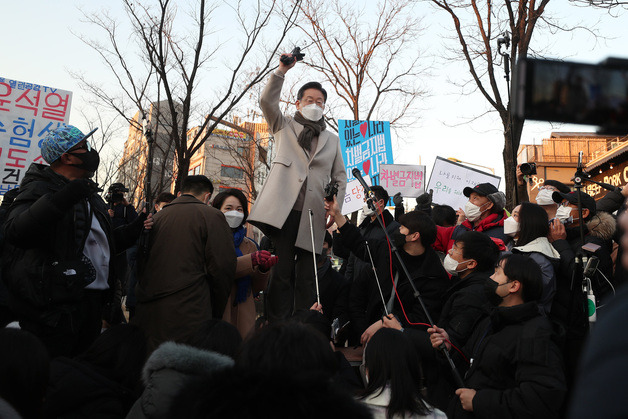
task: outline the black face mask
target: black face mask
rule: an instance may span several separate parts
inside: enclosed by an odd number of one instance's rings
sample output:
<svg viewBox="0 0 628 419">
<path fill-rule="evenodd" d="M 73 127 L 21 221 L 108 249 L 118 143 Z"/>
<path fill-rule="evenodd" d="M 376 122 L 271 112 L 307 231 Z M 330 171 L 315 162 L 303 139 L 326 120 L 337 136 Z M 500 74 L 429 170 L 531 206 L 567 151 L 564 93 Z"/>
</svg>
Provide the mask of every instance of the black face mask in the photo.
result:
<svg viewBox="0 0 628 419">
<path fill-rule="evenodd" d="M 402 248 L 406 243 L 406 238 L 407 236 L 403 234 L 398 231 L 395 231 L 392 235 L 391 239 L 396 248 Z"/>
<path fill-rule="evenodd" d="M 100 161 L 99 154 L 95 149 L 91 149 L 85 153 L 68 153 L 80 159 L 83 163 L 72 165 L 78 168 L 85 170 L 89 173 L 88 177 L 92 177 L 98 169 Z"/>
<path fill-rule="evenodd" d="M 489 277 L 484 284 L 484 292 L 487 299 L 492 306 L 499 306 L 503 300 L 504 297 L 499 296 L 496 292 L 497 288 L 501 285 L 506 285 L 504 284 L 499 284 L 491 279 Z"/>
</svg>

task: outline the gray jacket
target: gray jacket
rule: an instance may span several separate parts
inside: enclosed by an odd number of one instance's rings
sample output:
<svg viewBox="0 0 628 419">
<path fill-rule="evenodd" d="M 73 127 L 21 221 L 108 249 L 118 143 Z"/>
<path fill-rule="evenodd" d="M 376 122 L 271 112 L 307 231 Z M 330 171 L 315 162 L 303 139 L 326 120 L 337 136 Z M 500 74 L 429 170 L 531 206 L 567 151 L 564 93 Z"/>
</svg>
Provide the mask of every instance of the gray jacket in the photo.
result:
<svg viewBox="0 0 628 419">
<path fill-rule="evenodd" d="M 168 418 L 169 410 L 174 397 L 190 378 L 197 377 L 206 377 L 219 370 L 232 367 L 234 362 L 230 357 L 210 351 L 172 342 L 165 342 L 154 351 L 144 366 L 142 377 L 145 386 L 145 390 L 130 410 L 127 419 L 162 418 Z"/>
</svg>

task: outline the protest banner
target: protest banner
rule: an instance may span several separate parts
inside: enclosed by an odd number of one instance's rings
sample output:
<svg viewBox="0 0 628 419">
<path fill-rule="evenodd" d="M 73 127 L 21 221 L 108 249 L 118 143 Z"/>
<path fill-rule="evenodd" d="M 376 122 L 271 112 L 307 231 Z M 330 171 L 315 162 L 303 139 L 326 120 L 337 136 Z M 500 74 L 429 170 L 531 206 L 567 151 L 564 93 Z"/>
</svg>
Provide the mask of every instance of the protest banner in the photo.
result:
<svg viewBox="0 0 628 419">
<path fill-rule="evenodd" d="M 369 177 L 374 184 L 379 184 L 380 164 L 393 164 L 392 145 L 390 131 L 390 123 L 387 121 L 366 121 L 338 120 L 338 131 L 342 153 L 347 175 L 347 181 L 353 181 L 354 177 L 352 173 L 353 168 L 358 168 L 362 173 L 365 178 Z"/>
<path fill-rule="evenodd" d="M 357 179 L 355 179 L 347 183 L 345 196 L 344 201 L 342 208 L 342 214 L 346 215 L 359 210 L 363 208 L 364 202 L 364 188 L 362 187 Z M 369 177 L 365 177 L 365 181 L 370 187 L 372 184 Z"/>
<path fill-rule="evenodd" d="M 40 149 L 42 140 L 50 130 L 55 129 L 64 124 L 68 124 L 72 97 L 71 92 L 32 83 L 23 82 L 0 77 L 0 196 L 18 186 L 30 164 L 34 162 L 47 164 L 42 158 Z"/>
<path fill-rule="evenodd" d="M 379 185 L 386 189 L 389 195 L 393 197 L 396 193 L 400 193 L 404 197 L 417 197 L 425 192 L 425 165 L 393 164 L 389 165 L 380 165 Z"/>
<path fill-rule="evenodd" d="M 455 209 L 462 208 L 469 199 L 462 194 L 465 187 L 473 187 L 478 184 L 483 183 L 490 183 L 498 188 L 501 180 L 500 177 L 451 161 L 441 157 L 437 157 L 434 164 L 430 178 L 428 183 L 427 190 L 433 190 L 433 196 L 432 201 L 434 204 L 449 205 Z"/>
</svg>

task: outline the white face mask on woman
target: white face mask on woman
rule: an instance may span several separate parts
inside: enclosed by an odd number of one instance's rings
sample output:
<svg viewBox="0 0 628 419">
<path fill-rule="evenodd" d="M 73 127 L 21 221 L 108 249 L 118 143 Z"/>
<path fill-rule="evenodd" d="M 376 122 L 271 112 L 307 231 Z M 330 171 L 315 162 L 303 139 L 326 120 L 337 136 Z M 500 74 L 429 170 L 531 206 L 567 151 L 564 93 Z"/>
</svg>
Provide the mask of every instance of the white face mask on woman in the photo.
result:
<svg viewBox="0 0 628 419">
<path fill-rule="evenodd" d="M 515 218 L 511 216 L 504 220 L 504 234 L 513 237 L 519 232 L 519 222 L 514 219 Z"/>
<path fill-rule="evenodd" d="M 234 229 L 239 227 L 242 223 L 244 216 L 245 215 L 241 212 L 236 210 L 232 210 L 224 213 L 226 219 L 229 226 Z"/>
<path fill-rule="evenodd" d="M 304 118 L 314 122 L 318 121 L 322 118 L 324 110 L 316 104 L 312 102 L 312 104 L 302 107 L 300 111 Z"/>
</svg>

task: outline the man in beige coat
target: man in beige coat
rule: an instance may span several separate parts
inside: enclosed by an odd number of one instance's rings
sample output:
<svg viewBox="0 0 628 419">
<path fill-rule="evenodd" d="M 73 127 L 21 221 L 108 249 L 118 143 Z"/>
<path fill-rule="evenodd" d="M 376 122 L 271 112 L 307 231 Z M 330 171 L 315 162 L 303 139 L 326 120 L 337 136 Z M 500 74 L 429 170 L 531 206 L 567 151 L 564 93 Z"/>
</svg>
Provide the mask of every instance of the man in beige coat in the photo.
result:
<svg viewBox="0 0 628 419">
<path fill-rule="evenodd" d="M 277 151 L 268 177 L 251 211 L 248 222 L 258 227 L 273 241 L 279 261 L 272 270 L 268 291 L 267 310 L 270 322 L 287 318 L 293 312 L 309 309 L 316 300 L 314 280 L 314 270 L 312 252 L 321 253 L 325 229 L 324 188 L 330 181 L 338 183 L 338 196 L 345 197 L 346 175 L 338 136 L 326 129 L 323 114 L 327 94 L 318 82 L 307 83 L 299 89 L 296 105 L 297 111 L 293 118 L 284 116 L 278 107 L 285 74 L 295 63 L 287 65 L 280 61 L 279 67 L 271 77 L 260 99 L 260 106 L 275 140 Z M 310 233 L 309 209 L 313 210 L 314 250 Z M 290 284 L 294 274 L 294 285 Z"/>
<path fill-rule="evenodd" d="M 214 318 L 221 318 L 235 278 L 236 258 L 232 234 L 223 213 L 207 204 L 213 188 L 210 181 L 204 176 L 189 176 L 184 180 L 180 196 L 155 215 L 155 223 L 151 234 L 149 255 L 136 287 L 137 305 L 133 322 L 143 328 L 148 340 L 149 351 L 153 350 L 163 342 L 169 340 L 189 344 L 207 320 Z"/>
</svg>

